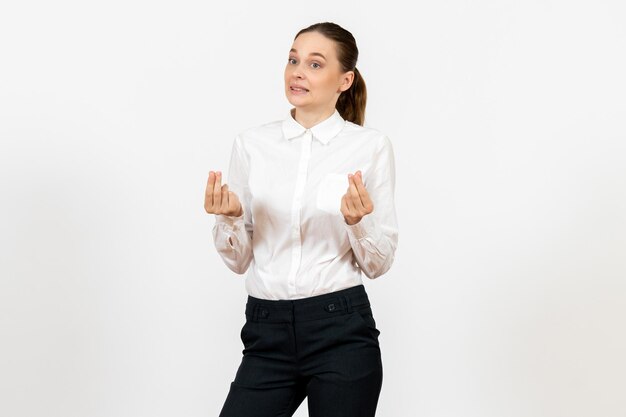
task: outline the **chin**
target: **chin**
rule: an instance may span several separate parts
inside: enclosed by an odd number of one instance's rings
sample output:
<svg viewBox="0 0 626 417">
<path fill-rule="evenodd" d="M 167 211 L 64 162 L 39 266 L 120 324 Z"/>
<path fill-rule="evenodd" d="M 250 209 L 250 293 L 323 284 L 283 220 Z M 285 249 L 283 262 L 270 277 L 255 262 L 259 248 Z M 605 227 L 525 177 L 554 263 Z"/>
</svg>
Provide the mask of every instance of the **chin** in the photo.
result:
<svg viewBox="0 0 626 417">
<path fill-rule="evenodd" d="M 289 95 L 287 98 L 290 104 L 294 106 L 295 107 L 301 107 L 306 105 L 309 104 L 308 100 L 298 100 L 297 97 L 294 101 L 293 97 L 289 97 Z"/>
</svg>

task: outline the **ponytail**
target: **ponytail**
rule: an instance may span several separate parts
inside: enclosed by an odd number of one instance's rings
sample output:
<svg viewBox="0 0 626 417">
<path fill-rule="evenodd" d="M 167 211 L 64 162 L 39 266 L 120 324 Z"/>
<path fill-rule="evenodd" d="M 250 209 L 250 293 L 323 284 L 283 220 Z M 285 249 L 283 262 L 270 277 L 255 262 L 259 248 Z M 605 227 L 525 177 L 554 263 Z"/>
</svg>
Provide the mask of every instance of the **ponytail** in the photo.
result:
<svg viewBox="0 0 626 417">
<path fill-rule="evenodd" d="M 338 111 L 344 119 L 359 125 L 363 126 L 365 117 L 365 110 L 367 98 L 366 86 L 363 77 L 359 71 L 355 66 L 354 71 L 354 78 L 351 86 L 345 91 L 341 93 L 337 102 L 336 107 Z"/>
</svg>

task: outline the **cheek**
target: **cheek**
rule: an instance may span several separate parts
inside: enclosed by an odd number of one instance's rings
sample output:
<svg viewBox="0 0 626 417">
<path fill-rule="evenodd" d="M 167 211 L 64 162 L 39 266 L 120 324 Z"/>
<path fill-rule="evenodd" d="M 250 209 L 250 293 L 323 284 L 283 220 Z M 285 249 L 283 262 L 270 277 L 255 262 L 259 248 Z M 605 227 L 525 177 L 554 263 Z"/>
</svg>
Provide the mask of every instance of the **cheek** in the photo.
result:
<svg viewBox="0 0 626 417">
<path fill-rule="evenodd" d="M 314 89 L 317 95 L 330 96 L 334 94 L 336 88 L 334 82 L 334 80 L 326 79 L 314 80 L 310 79 L 310 84 L 312 89 Z"/>
</svg>

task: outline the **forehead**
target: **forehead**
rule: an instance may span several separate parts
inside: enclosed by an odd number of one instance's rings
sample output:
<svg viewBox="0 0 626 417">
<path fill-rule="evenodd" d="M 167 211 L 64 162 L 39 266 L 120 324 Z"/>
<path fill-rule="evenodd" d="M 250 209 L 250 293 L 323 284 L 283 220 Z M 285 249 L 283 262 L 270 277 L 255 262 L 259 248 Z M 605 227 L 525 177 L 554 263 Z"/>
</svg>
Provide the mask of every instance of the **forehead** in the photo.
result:
<svg viewBox="0 0 626 417">
<path fill-rule="evenodd" d="M 329 60 L 335 59 L 335 51 L 334 42 L 321 34 L 316 32 L 308 32 L 300 35 L 294 41 L 291 47 L 292 49 L 296 49 L 298 55 L 304 57 L 309 56 L 309 54 L 317 52 L 322 54 Z"/>
</svg>

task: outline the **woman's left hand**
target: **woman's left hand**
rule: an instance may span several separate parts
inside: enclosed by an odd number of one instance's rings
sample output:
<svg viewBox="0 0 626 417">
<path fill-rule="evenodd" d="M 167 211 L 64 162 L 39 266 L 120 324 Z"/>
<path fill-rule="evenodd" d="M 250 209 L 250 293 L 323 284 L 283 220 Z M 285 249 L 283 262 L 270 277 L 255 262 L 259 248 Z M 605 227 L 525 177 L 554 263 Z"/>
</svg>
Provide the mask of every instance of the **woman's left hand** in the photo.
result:
<svg viewBox="0 0 626 417">
<path fill-rule="evenodd" d="M 365 187 L 362 181 L 361 171 L 359 170 L 354 175 L 348 174 L 349 186 L 347 192 L 343 196 L 341 202 L 341 213 L 343 214 L 345 221 L 348 225 L 353 225 L 359 222 L 363 216 L 371 213 L 374 208 L 373 204 Z"/>
</svg>

